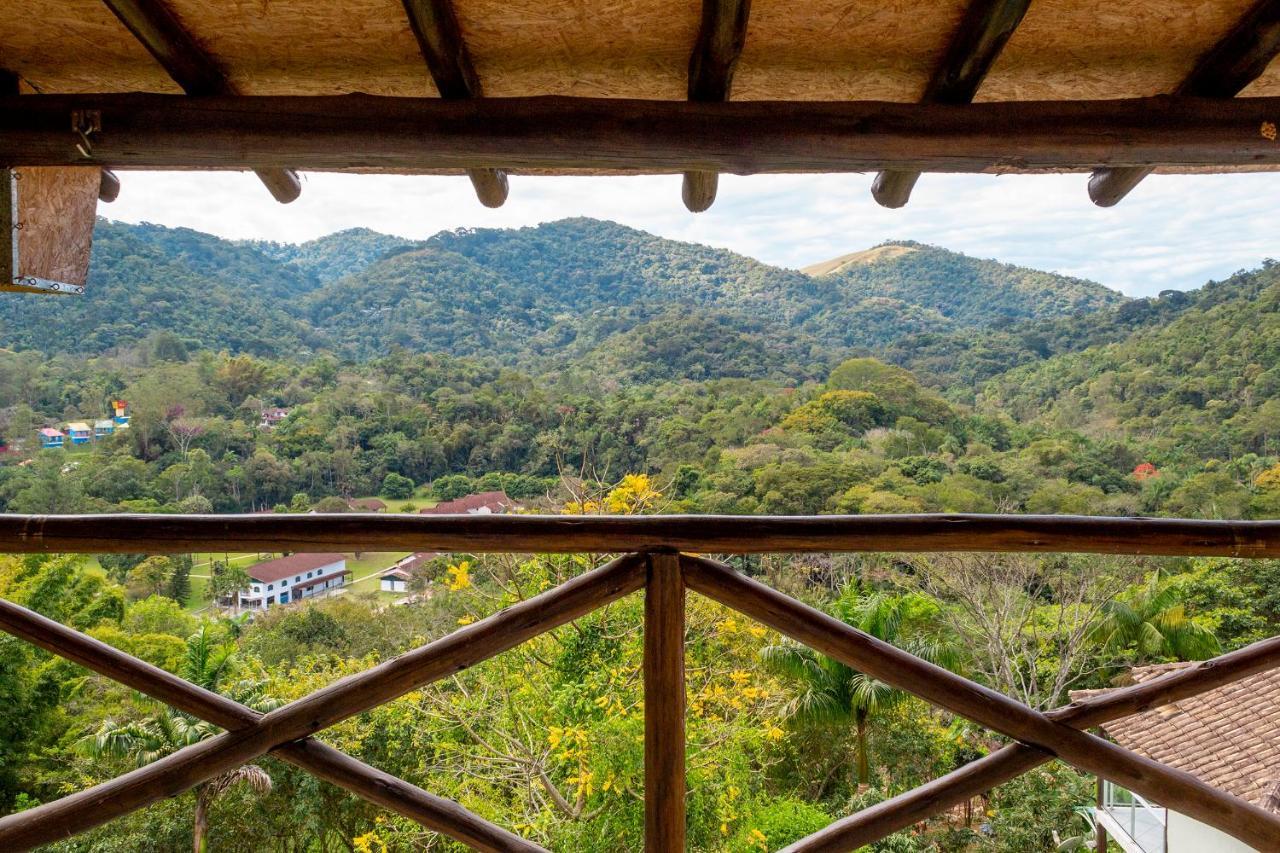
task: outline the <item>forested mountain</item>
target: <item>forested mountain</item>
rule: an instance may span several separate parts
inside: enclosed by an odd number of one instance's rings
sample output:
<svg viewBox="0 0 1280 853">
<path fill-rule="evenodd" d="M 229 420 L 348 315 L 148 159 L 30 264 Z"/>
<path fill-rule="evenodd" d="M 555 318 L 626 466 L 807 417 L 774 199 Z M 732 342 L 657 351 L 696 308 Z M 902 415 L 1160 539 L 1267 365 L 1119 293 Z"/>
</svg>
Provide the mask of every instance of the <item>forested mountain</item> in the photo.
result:
<svg viewBox="0 0 1280 853">
<path fill-rule="evenodd" d="M 0 301 L 0 347 L 93 354 L 134 345 L 157 332 L 173 332 L 189 350 L 219 349 L 265 356 L 327 352 L 362 361 L 396 349 L 480 356 L 541 371 L 570 369 L 578 360 L 607 360 L 623 378 L 815 377 L 853 351 L 878 347 L 912 333 L 950 333 L 1023 318 L 1051 316 L 1123 302 L 1123 297 L 1096 284 L 973 258 L 912 242 L 885 246 L 818 276 L 767 265 L 729 251 L 669 240 L 610 222 L 578 218 L 513 230 L 457 230 L 418 243 L 356 228 L 299 245 L 225 240 L 189 230 L 99 221 L 87 295 L 78 299 L 8 299 Z"/>
<path fill-rule="evenodd" d="M 256 250 L 269 257 L 312 276 L 322 284 L 345 276 L 359 273 L 385 255 L 415 244 L 411 240 L 381 233 L 365 228 L 351 228 L 299 244 L 264 241 L 244 241 L 240 244 Z"/>
<path fill-rule="evenodd" d="M 1091 431 L 1137 435 L 1185 459 L 1233 455 L 1241 452 L 1274 453 L 1280 440 L 1280 264 L 1269 262 L 1258 270 L 1239 274 L 1224 282 L 1210 285 L 1192 294 L 1171 321 L 1140 326 L 1117 342 L 1065 354 L 1000 375 L 985 386 L 981 404 L 1023 420 L 1033 420 Z"/>
<path fill-rule="evenodd" d="M 409 513 L 462 496 L 500 488 L 531 511 L 562 513 L 864 514 L 986 512 L 1280 519 L 1280 265 L 1273 263 L 1194 292 L 1128 302 L 1095 286 L 908 243 L 883 245 L 800 273 L 588 219 L 518 230 L 449 232 L 418 244 L 355 230 L 301 246 L 231 243 L 188 231 L 102 223 L 88 298 L 0 298 L 0 512 L 345 512 L 377 496 L 391 511 Z M 1138 559 L 1121 555 L 810 555 L 743 557 L 736 565 L 772 586 L 1039 709 L 1063 705 L 1074 690 L 1108 687 L 1134 665 L 1200 659 L 1280 634 L 1280 560 Z M 404 553 L 351 553 L 353 580 L 340 597 L 275 606 L 250 620 L 225 618 L 216 605 L 250 583 L 244 567 L 258 554 L 0 556 L 0 595 L 200 684 L 271 708 L 570 579 L 596 563 L 586 555 L 446 555 L 418 562 L 405 592 L 378 591 L 378 573 Z M 549 849 L 610 850 L 642 847 L 642 598 L 634 595 L 334 729 L 351 754 L 511 827 Z M 850 694 L 848 672 L 708 599 L 692 596 L 688 615 L 690 745 L 705 761 L 689 771 L 690 845 L 718 853 L 781 848 L 849 813 L 946 774 L 998 746 L 984 730 L 906 696 Z M 0 815 L 54 800 L 206 736 L 189 718 L 10 637 L 0 640 Z M 53 851 L 191 849 L 207 827 L 210 850 L 435 850 L 417 823 L 384 814 L 266 755 L 255 764 L 273 783 L 177 796 L 48 848 Z M 1097 780 L 1056 763 L 991 791 L 968 827 L 950 815 L 918 824 L 876 847 L 903 853 L 1016 853 L 1078 849 Z M 114 400 L 128 400 L 129 427 L 59 448 L 42 448 L 39 429 L 106 417 Z"/>
</svg>

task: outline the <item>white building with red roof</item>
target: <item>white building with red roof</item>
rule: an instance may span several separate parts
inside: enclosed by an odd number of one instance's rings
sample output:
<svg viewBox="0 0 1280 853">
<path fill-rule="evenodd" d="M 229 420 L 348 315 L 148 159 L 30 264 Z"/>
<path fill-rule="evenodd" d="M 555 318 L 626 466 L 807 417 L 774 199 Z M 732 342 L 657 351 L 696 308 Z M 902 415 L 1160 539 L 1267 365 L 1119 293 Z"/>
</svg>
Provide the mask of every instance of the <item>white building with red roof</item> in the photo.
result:
<svg viewBox="0 0 1280 853">
<path fill-rule="evenodd" d="M 345 555 L 334 553 L 296 553 L 286 556 L 261 562 L 249 567 L 247 571 L 252 581 L 250 588 L 239 593 L 239 604 L 243 608 L 264 610 L 279 604 L 285 604 L 316 596 L 345 585 L 348 573 Z"/>
</svg>

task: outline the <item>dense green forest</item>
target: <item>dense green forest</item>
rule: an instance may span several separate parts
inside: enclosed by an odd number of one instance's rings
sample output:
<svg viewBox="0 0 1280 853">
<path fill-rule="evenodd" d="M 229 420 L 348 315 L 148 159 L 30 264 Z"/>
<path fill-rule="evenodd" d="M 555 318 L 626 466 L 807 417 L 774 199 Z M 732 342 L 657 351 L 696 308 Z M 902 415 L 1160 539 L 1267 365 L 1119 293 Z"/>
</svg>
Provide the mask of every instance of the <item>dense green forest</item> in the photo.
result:
<svg viewBox="0 0 1280 853">
<path fill-rule="evenodd" d="M 0 304 L 0 511 L 33 513 L 343 511 L 354 497 L 381 496 L 395 512 L 494 488 L 544 512 L 856 513 L 965 512 L 1140 514 L 1224 518 L 1280 518 L 1280 265 L 1270 263 L 1191 292 L 1130 301 L 1098 285 L 903 241 L 797 272 L 587 219 L 516 230 L 447 232 L 420 243 L 358 230 L 298 246 L 231 242 L 185 230 L 101 222 L 85 300 L 13 298 Z M 739 559 L 737 567 L 858 627 L 1043 709 L 1064 703 L 1070 690 L 1108 686 L 1135 663 L 1204 658 L 1280 632 L 1280 561 L 1164 560 L 1014 555 L 817 555 Z M 636 850 L 643 827 L 638 596 L 326 732 L 333 744 L 556 850 Z M 845 814 L 938 776 L 1001 745 L 1001 739 L 810 652 L 723 608 L 690 596 L 690 835 L 694 850 L 775 850 Z M 362 592 L 248 618 L 193 606 L 191 560 L 139 556 L 0 558 L 0 594 L 220 692 L 269 709 L 598 565 L 583 557 L 453 555 L 424 563 L 413 579 L 414 604 Z M 209 736 L 212 729 L 6 636 L 0 640 L 0 812 L 43 803 Z M 251 773 L 172 799 L 57 846 L 64 851 L 189 850 L 198 809 L 212 850 L 455 850 L 449 842 L 265 757 Z M 1070 850 L 1089 827 L 1074 809 L 1091 801 L 1093 780 L 1056 763 L 992 792 L 969 811 L 929 821 L 875 845 L 877 852 Z M 37 429 L 105 417 L 111 400 L 129 401 L 130 428 L 78 448 L 38 450 Z M 230 566 L 211 560 L 209 584 Z M 268 429 L 264 410 L 288 410 Z"/>
</svg>

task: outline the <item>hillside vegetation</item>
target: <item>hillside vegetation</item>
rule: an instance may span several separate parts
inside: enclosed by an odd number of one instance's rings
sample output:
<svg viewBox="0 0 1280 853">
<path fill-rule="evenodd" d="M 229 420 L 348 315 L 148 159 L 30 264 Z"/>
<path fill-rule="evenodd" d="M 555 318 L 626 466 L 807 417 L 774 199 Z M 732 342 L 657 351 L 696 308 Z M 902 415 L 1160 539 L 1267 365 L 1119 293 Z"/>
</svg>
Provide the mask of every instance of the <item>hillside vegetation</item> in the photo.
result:
<svg viewBox="0 0 1280 853">
<path fill-rule="evenodd" d="M 902 242 L 843 257 L 810 275 L 592 220 L 569 220 L 516 231 L 454 231 L 417 243 L 354 230 L 300 246 L 231 243 L 180 229 L 101 223 L 90 295 L 84 299 L 0 298 L 0 512 L 342 512 L 376 494 L 396 513 L 497 489 L 530 510 L 556 514 L 1005 512 L 1278 519 L 1280 514 L 1280 265 L 1272 263 L 1190 293 L 1129 302 L 1099 286 Z M 1041 710 L 1066 704 L 1073 690 L 1108 688 L 1136 665 L 1203 659 L 1280 633 L 1280 561 L 1041 554 L 773 554 L 730 557 L 735 567 L 860 629 Z M 324 732 L 342 750 L 554 850 L 625 851 L 643 847 L 643 596 L 633 595 Z M 416 565 L 406 593 L 378 592 L 369 554 L 347 556 L 371 574 L 333 599 L 277 606 L 250 619 L 205 605 L 245 585 L 253 555 L 42 555 L 0 556 L 0 595 L 264 712 L 592 570 L 606 556 L 441 554 Z M 689 848 L 717 853 L 780 850 L 834 820 L 939 777 L 1001 746 L 987 731 L 801 646 L 704 597 L 687 599 Z M 181 713 L 3 634 L 0 641 L 0 813 L 16 812 L 103 781 L 217 733 Z M 450 843 L 266 755 L 240 775 L 176 796 L 48 848 L 57 853 L 189 849 L 405 853 L 453 849 Z M 1038 853 L 1081 848 L 1097 780 L 1054 761 L 977 799 L 973 821 L 949 813 L 897 833 L 872 849 L 897 853 Z M 79 447 L 39 450 L 37 428 L 103 417 L 114 399 L 128 400 L 130 428 Z"/>
</svg>

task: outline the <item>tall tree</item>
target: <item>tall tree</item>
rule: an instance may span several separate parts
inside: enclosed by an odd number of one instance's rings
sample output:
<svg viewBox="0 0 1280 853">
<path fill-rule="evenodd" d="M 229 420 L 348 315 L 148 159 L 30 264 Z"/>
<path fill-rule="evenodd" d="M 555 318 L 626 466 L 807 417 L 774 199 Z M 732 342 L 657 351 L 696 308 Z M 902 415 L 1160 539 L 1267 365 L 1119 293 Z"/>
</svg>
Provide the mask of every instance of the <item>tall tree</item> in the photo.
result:
<svg viewBox="0 0 1280 853">
<path fill-rule="evenodd" d="M 92 757 L 127 759 L 143 766 L 183 748 L 219 734 L 219 729 L 211 724 L 170 708 L 162 708 L 149 717 L 138 721 L 120 722 L 106 719 L 95 734 L 87 735 L 81 742 L 83 750 Z M 206 625 L 188 639 L 186 656 L 180 674 L 192 683 L 219 693 L 235 670 L 235 647 L 233 643 L 217 641 Z M 259 765 L 249 764 L 220 775 L 194 788 L 193 853 L 206 853 L 209 811 L 220 797 L 236 785 L 244 785 L 263 796 L 273 788 L 270 775 Z M 278 701 L 264 694 L 256 684 L 240 683 L 230 692 L 238 701 L 264 713 L 280 705 Z"/>
<path fill-rule="evenodd" d="M 1177 579 L 1166 578 L 1160 570 L 1153 571 L 1145 584 L 1106 604 L 1093 635 L 1109 650 L 1130 655 L 1136 664 L 1162 659 L 1189 660 L 1203 660 L 1220 653 L 1220 644 L 1212 631 L 1194 621 L 1187 613 L 1184 590 Z"/>
<path fill-rule="evenodd" d="M 787 642 L 762 649 L 762 659 L 771 670 L 798 683 L 799 690 L 784 711 L 798 725 L 828 730 L 854 726 L 857 782 L 862 786 L 870 783 L 868 732 L 877 715 L 910 696 L 880 680 L 797 643 Z M 853 588 L 847 588 L 837 605 L 837 615 L 848 624 L 868 634 L 942 666 L 954 667 L 960 658 L 959 649 L 942 626 L 940 607 L 922 594 L 894 595 L 879 593 L 865 597 Z"/>
</svg>

